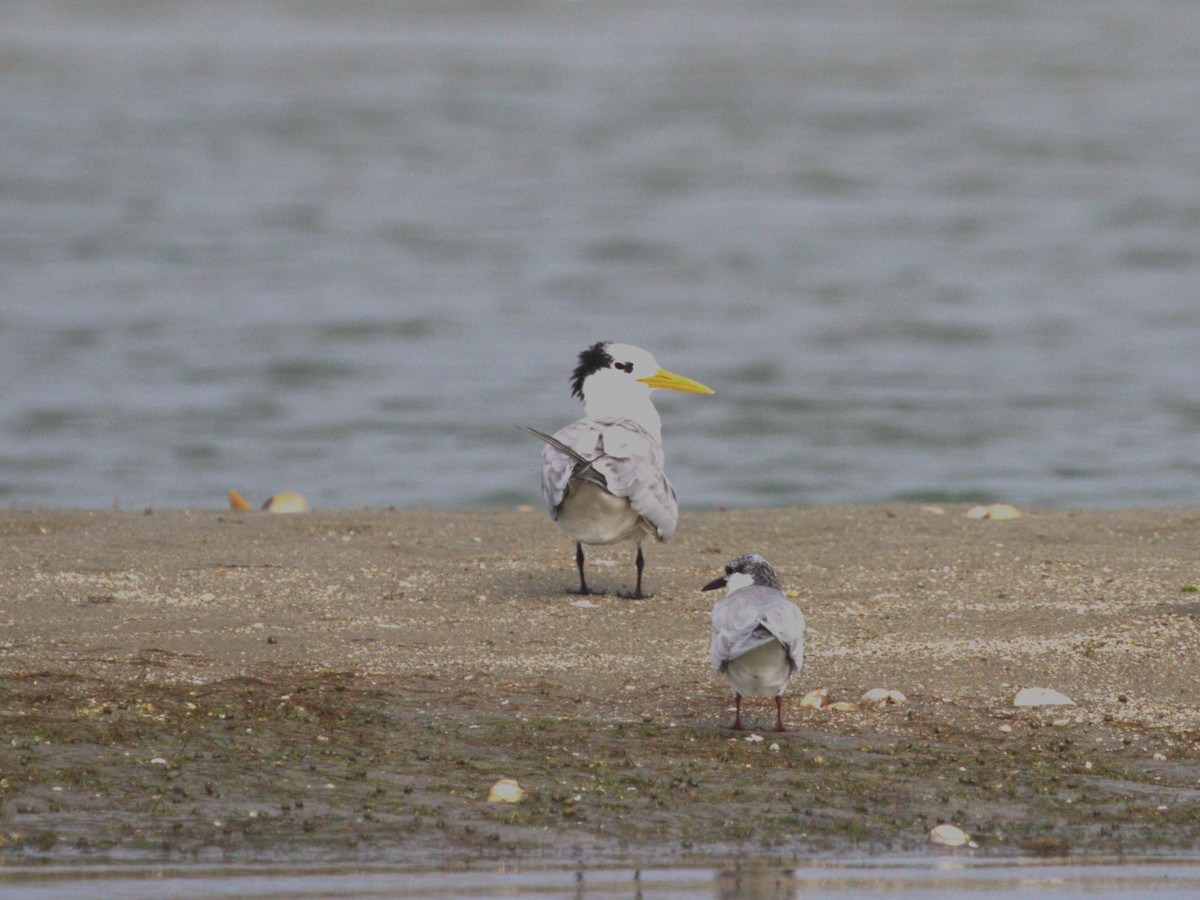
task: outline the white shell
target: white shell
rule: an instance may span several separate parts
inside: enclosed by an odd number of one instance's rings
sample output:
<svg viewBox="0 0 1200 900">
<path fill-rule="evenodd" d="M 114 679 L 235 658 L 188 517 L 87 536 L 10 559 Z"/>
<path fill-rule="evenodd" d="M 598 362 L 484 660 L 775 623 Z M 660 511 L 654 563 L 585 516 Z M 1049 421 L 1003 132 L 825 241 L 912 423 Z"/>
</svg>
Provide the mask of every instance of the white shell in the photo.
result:
<svg viewBox="0 0 1200 900">
<path fill-rule="evenodd" d="M 967 845 L 970 841 L 970 837 L 962 830 L 956 826 L 949 824 L 939 824 L 930 830 L 929 838 L 932 843 L 946 846 L 955 847 Z"/>
<path fill-rule="evenodd" d="M 1013 699 L 1013 705 L 1019 707 L 1066 705 L 1076 705 L 1073 700 L 1061 693 L 1052 689 L 1040 687 L 1033 687 L 1020 690 Z"/>
<path fill-rule="evenodd" d="M 510 778 L 502 778 L 494 783 L 489 791 L 488 802 L 503 802 L 516 803 L 524 798 L 525 792 L 519 785 L 516 779 Z"/>
<path fill-rule="evenodd" d="M 900 705 L 907 702 L 906 696 L 900 691 L 876 688 L 868 691 L 861 696 L 860 701 L 864 706 L 871 706 L 880 708 L 890 705 Z"/>
<path fill-rule="evenodd" d="M 275 513 L 289 513 L 304 512 L 308 510 L 308 504 L 303 496 L 292 492 L 286 492 L 273 495 L 267 500 L 263 508 L 267 511 Z"/>
<path fill-rule="evenodd" d="M 799 705 L 802 708 L 815 709 L 820 709 L 823 705 L 829 694 L 827 687 L 810 691 L 800 700 Z"/>
</svg>

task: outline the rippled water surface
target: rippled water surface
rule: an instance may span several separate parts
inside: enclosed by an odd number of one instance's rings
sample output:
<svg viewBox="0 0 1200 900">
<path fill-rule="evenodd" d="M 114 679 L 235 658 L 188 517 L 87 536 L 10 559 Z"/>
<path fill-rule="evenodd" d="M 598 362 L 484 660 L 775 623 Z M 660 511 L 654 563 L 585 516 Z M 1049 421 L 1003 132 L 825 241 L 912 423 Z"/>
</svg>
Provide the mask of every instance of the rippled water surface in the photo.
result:
<svg viewBox="0 0 1200 900">
<path fill-rule="evenodd" d="M 536 445 L 514 423 L 550 430 L 578 415 L 566 383 L 577 350 L 600 338 L 642 344 L 667 367 L 714 386 L 717 395 L 662 397 L 669 468 L 685 506 L 973 498 L 1063 506 L 1200 504 L 1200 4 L 1107 0 L 1078 5 L 975 0 L 825 4 L 714 2 L 280 3 L 49 0 L 0 6 L 0 501 L 13 505 L 221 506 L 231 486 L 258 500 L 277 490 L 300 490 L 318 507 L 537 504 Z"/>
<path fill-rule="evenodd" d="M 803 863 L 788 867 L 732 864 L 722 868 L 595 869 L 561 870 L 495 865 L 466 870 L 408 871 L 379 866 L 205 867 L 156 866 L 77 869 L 48 867 L 12 872 L 1 881 L 12 900 L 73 900 L 88 891 L 127 898 L 296 898 L 387 897 L 436 900 L 503 897 L 518 900 L 568 897 L 584 900 L 689 900 L 696 897 L 717 900 L 819 900 L 826 898 L 932 898 L 956 900 L 963 897 L 1010 898 L 1191 898 L 1200 887 L 1195 862 L 1184 860 L 1072 863 L 1019 860 L 999 862 L 947 858 L 943 860 L 898 860 Z"/>
</svg>

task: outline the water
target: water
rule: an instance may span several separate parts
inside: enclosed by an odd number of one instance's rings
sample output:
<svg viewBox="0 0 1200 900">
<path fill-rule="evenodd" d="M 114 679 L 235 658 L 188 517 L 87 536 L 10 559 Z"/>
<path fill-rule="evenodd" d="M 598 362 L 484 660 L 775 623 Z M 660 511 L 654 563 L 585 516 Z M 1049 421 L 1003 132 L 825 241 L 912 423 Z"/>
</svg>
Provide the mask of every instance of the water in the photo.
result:
<svg viewBox="0 0 1200 900">
<path fill-rule="evenodd" d="M 1066 863 L 1011 860 L 999 863 L 948 860 L 805 863 L 791 867 L 751 866 L 716 869 L 694 868 L 554 870 L 498 865 L 451 871 L 409 871 L 381 866 L 231 866 L 225 869 L 174 866 L 122 867 L 48 867 L 0 870 L 0 882 L 10 900 L 72 900 L 87 891 L 126 898 L 296 898 L 385 897 L 438 900 L 503 897 L 518 900 L 559 897 L 580 900 L 687 900 L 777 900 L 833 898 L 957 898 L 982 895 L 994 900 L 1037 897 L 1067 898 L 1192 898 L 1200 888 L 1200 876 L 1194 861 L 1134 860 L 1118 865 L 1102 861 Z"/>
<path fill-rule="evenodd" d="M 566 382 L 576 352 L 598 338 L 642 344 L 669 368 L 714 386 L 717 396 L 662 398 L 669 469 L 685 506 L 974 498 L 1059 506 L 1200 504 L 1200 54 L 1200 7 L 1191 1 L 1098 0 L 1087 5 L 975 0 L 821 4 L 628 0 L 622 3 L 285 3 L 45 0 L 0 6 L 0 502 L 18 506 L 221 506 L 231 486 L 258 501 L 278 490 L 302 491 L 316 507 L 537 504 L 536 445 L 515 423 L 551 430 L 578 415 Z"/>
</svg>

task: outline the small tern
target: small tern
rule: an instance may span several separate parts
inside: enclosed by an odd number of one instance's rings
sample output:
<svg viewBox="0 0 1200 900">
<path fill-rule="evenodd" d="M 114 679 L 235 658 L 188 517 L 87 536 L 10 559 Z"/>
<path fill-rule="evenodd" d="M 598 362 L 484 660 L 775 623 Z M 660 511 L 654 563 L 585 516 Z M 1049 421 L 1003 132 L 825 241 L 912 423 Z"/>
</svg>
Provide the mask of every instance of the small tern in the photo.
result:
<svg viewBox="0 0 1200 900">
<path fill-rule="evenodd" d="M 803 664 L 803 637 L 805 622 L 802 612 L 785 594 L 771 565 L 759 554 L 746 554 L 732 560 L 725 566 L 725 574 L 701 588 L 706 591 L 725 587 L 729 593 L 712 610 L 713 630 L 710 653 L 713 668 L 728 679 L 735 693 L 736 712 L 732 729 L 742 731 L 741 704 L 743 697 L 774 697 L 776 708 L 776 732 L 786 731 L 782 719 L 782 695 L 790 678 Z"/>
<path fill-rule="evenodd" d="M 627 344 L 599 342 L 581 352 L 571 379 L 571 393 L 584 402 L 584 417 L 550 435 L 526 428 L 546 443 L 542 455 L 542 491 L 551 515 L 576 544 L 576 563 L 580 579 L 579 590 L 568 589 L 568 593 L 593 594 L 585 579 L 583 545 L 605 545 L 633 539 L 637 544 L 635 590 L 625 597 L 640 599 L 647 596 L 642 591 L 643 556 L 641 543 L 649 534 L 664 542 L 675 532 L 678 515 L 677 495 L 665 474 L 660 417 L 651 400 L 651 391 L 659 389 L 708 394 L 715 392 L 700 383 L 662 369 L 649 352 Z"/>
</svg>

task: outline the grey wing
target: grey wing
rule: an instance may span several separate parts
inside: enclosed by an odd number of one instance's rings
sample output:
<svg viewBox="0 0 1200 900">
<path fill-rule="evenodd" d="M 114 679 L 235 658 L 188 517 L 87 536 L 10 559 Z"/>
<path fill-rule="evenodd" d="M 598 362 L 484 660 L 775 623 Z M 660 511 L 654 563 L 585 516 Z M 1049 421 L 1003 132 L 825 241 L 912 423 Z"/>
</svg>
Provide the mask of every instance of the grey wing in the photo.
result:
<svg viewBox="0 0 1200 900">
<path fill-rule="evenodd" d="M 606 479 L 609 492 L 617 496 L 628 498 L 634 510 L 655 528 L 659 540 L 665 541 L 673 535 L 678 520 L 678 506 L 676 493 L 665 474 L 665 457 L 661 445 L 639 425 L 626 419 L 599 419 L 594 422 L 600 433 L 603 456 L 594 466 Z"/>
<path fill-rule="evenodd" d="M 769 604 L 763 611 L 762 618 L 763 623 L 786 648 L 793 665 L 793 671 L 798 670 L 803 666 L 804 650 L 803 637 L 806 625 L 804 617 L 799 607 L 780 593 L 777 599 Z"/>
<path fill-rule="evenodd" d="M 759 585 L 751 585 L 734 592 L 715 606 L 712 613 L 713 633 L 710 649 L 710 660 L 714 669 L 721 672 L 729 661 L 767 642 L 778 639 L 787 649 L 795 669 L 799 669 L 803 661 L 803 635 L 805 624 L 801 610 L 777 589 Z"/>
<path fill-rule="evenodd" d="M 558 509 L 562 502 L 569 482 L 580 466 L 575 458 L 549 442 L 543 447 L 541 481 L 543 496 L 553 518 L 558 519 Z M 553 438 L 584 459 L 595 460 L 600 454 L 601 433 L 590 420 L 582 419 L 564 427 L 555 433 Z"/>
<path fill-rule="evenodd" d="M 713 669 L 723 673 L 728 661 L 772 639 L 769 635 L 756 634 L 760 621 L 760 598 L 755 586 L 750 586 L 734 592 L 718 603 L 712 611 L 713 632 L 710 647 L 710 659 Z"/>
</svg>

